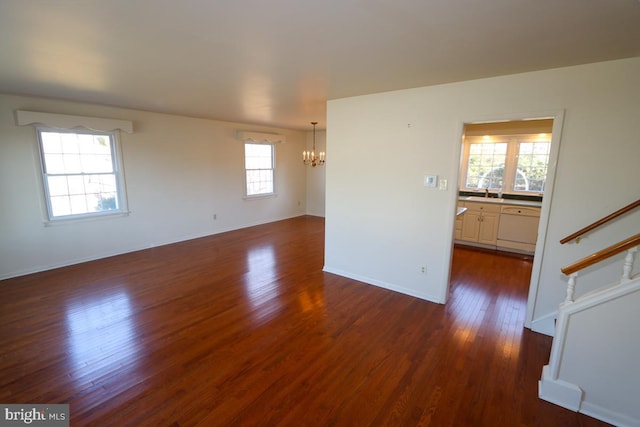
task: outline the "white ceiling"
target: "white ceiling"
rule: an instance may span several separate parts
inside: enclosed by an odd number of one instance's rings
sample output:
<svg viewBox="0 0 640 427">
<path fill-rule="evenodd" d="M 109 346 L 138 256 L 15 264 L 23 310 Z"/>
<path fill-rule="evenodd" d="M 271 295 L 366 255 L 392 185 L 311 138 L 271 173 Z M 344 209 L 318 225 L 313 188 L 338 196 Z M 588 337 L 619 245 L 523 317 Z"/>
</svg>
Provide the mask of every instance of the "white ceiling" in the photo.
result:
<svg viewBox="0 0 640 427">
<path fill-rule="evenodd" d="M 318 121 L 320 129 L 325 126 L 325 103 L 329 99 L 622 58 L 640 56 L 640 1 L 629 0 L 279 0 L 0 0 L 0 92 L 50 97 L 177 114 L 298 129 L 310 129 L 309 121 Z"/>
</svg>

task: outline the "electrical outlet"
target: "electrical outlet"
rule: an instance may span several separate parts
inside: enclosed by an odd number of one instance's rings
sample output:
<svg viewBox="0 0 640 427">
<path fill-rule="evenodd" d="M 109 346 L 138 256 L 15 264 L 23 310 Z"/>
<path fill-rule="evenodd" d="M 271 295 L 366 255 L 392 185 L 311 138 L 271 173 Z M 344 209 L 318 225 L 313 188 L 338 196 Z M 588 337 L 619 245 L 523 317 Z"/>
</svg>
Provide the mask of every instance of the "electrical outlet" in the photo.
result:
<svg viewBox="0 0 640 427">
<path fill-rule="evenodd" d="M 426 266 L 422 266 L 421 268 L 421 272 L 422 274 L 426 274 L 427 269 Z"/>
</svg>

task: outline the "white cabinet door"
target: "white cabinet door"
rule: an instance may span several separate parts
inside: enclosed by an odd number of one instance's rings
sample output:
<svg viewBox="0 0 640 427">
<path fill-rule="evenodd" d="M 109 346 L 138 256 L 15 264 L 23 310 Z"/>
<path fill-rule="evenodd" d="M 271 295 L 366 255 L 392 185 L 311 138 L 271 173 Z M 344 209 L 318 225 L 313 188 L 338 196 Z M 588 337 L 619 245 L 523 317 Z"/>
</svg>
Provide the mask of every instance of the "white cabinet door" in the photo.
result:
<svg viewBox="0 0 640 427">
<path fill-rule="evenodd" d="M 481 217 L 479 230 L 478 241 L 480 243 L 486 244 L 495 245 L 497 241 L 498 226 L 500 218 L 499 214 L 487 213 L 483 213 Z"/>
<path fill-rule="evenodd" d="M 464 214 L 461 233 L 461 240 L 474 242 L 478 241 L 480 222 L 481 213 L 474 211 L 468 210 Z"/>
<path fill-rule="evenodd" d="M 468 210 L 463 214 L 462 228 L 460 234 L 460 240 L 485 244 L 490 245 L 496 245 L 498 228 L 500 216 L 500 206 L 488 203 L 466 203 L 465 206 Z"/>
</svg>

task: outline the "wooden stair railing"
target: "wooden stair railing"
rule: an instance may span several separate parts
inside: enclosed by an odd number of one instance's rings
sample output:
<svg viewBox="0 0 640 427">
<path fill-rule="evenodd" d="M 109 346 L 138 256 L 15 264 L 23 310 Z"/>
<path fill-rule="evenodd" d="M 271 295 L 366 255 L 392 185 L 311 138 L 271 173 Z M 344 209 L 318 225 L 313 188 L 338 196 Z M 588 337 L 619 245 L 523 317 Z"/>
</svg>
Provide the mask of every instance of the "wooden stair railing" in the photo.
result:
<svg viewBox="0 0 640 427">
<path fill-rule="evenodd" d="M 621 279 L 621 284 L 631 279 L 630 275 L 633 269 L 634 255 L 640 245 L 640 233 L 626 239 L 590 255 L 570 265 L 560 268 L 564 274 L 569 276 L 566 298 L 564 304 L 570 303 L 574 301 L 575 284 L 575 280 L 579 271 L 613 256 L 624 251 L 627 251 L 623 268 L 623 273 Z"/>
<path fill-rule="evenodd" d="M 561 245 L 571 241 L 575 239 L 577 244 L 581 236 L 594 229 L 601 226 L 618 217 L 640 206 L 640 198 L 630 204 L 597 221 L 564 238 L 560 240 Z"/>
</svg>

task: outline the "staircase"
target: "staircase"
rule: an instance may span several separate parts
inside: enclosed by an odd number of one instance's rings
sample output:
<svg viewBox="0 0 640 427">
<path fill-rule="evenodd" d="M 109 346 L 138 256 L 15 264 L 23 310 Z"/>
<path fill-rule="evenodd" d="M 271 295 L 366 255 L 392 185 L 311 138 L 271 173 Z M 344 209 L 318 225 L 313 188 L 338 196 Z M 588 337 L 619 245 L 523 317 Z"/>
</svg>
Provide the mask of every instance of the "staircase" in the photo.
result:
<svg viewBox="0 0 640 427">
<path fill-rule="evenodd" d="M 566 299 L 559 308 L 549 364 L 543 367 L 542 376 L 539 382 L 539 398 L 618 426 L 640 426 L 640 371 L 637 367 L 640 353 L 640 274 L 633 274 L 634 258 L 640 244 L 640 234 L 631 237 L 593 254 L 561 270 L 568 278 Z M 619 280 L 574 299 L 578 272 L 589 266 L 626 251 L 622 267 L 622 273 Z M 639 200 L 564 239 L 562 243 L 577 239 L 585 233 L 639 206 Z"/>
</svg>

